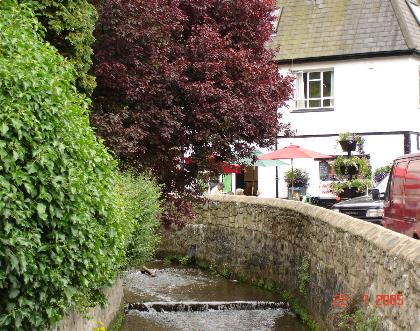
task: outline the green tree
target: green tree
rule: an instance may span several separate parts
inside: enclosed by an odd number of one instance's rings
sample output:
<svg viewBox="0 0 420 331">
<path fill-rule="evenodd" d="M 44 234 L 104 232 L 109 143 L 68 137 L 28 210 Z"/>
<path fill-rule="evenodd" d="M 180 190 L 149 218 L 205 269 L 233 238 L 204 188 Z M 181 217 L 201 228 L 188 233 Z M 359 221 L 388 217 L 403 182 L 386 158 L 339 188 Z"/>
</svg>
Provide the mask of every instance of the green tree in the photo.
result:
<svg viewBox="0 0 420 331">
<path fill-rule="evenodd" d="M 88 74 L 92 64 L 92 45 L 94 41 L 93 33 L 97 17 L 97 11 L 91 1 L 81 0 L 18 0 L 19 3 L 27 5 L 35 14 L 45 29 L 44 38 L 59 50 L 59 52 L 73 64 L 76 71 L 76 85 L 79 91 L 84 93 L 90 96 L 96 85 L 94 76 Z"/>
</svg>

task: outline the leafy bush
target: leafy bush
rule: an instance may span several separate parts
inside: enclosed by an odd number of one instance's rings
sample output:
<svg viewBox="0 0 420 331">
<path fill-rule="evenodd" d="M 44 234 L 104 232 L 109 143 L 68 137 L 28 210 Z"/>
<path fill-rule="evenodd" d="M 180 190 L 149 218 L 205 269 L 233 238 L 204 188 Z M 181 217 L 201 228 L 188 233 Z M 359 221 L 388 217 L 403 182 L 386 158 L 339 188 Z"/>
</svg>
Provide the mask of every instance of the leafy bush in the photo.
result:
<svg viewBox="0 0 420 331">
<path fill-rule="evenodd" d="M 101 287 L 112 282 L 120 265 L 124 262 L 124 249 L 127 238 L 119 211 L 123 205 L 114 192 L 114 174 L 115 162 L 102 144 L 97 141 L 88 121 L 88 102 L 78 95 L 74 86 L 75 81 L 73 68 L 50 46 L 44 44 L 38 33 L 40 26 L 29 9 L 17 5 L 13 0 L 0 1 L 0 240 L 0 330 L 42 330 L 61 318 L 65 312 L 86 297 L 90 298 L 88 305 L 102 298 L 97 296 Z"/>
<path fill-rule="evenodd" d="M 299 168 L 295 168 L 292 173 L 292 170 L 285 171 L 284 178 L 286 182 L 288 187 L 292 187 L 292 180 L 293 182 L 293 186 L 296 187 L 307 187 L 309 183 L 309 176 L 307 171 Z"/>
<path fill-rule="evenodd" d="M 136 175 L 132 172 L 121 173 L 118 178 L 116 187 L 119 194 L 122 198 L 123 203 L 122 216 L 125 220 L 128 239 L 126 253 L 127 261 L 128 265 L 134 266 L 138 266 L 151 258 L 158 243 L 159 237 L 156 232 L 159 225 L 159 221 L 162 210 L 160 203 L 161 195 L 160 188 L 153 179 L 145 175 Z"/>
<path fill-rule="evenodd" d="M 91 1 L 85 0 L 68 0 L 64 1 L 50 0 L 18 0 L 18 2 L 24 4 L 33 10 L 36 16 L 43 24 L 46 31 L 44 38 L 49 42 L 74 65 L 75 69 L 76 88 L 87 95 L 91 94 L 96 85 L 95 78 L 88 74 L 92 64 L 92 59 L 93 52 L 92 45 L 94 41 L 93 32 L 97 18 L 97 12 Z"/>
<path fill-rule="evenodd" d="M 374 308 L 369 308 L 366 310 L 359 309 L 351 314 L 345 314 L 341 316 L 341 320 L 338 326 L 339 331 L 380 331 L 380 324 L 378 319 L 375 315 Z"/>
<path fill-rule="evenodd" d="M 386 175 L 390 173 L 391 171 L 392 166 L 390 165 L 385 165 L 387 166 L 380 167 L 375 170 L 373 176 L 374 181 L 377 183 L 381 182 L 386 176 Z"/>
</svg>

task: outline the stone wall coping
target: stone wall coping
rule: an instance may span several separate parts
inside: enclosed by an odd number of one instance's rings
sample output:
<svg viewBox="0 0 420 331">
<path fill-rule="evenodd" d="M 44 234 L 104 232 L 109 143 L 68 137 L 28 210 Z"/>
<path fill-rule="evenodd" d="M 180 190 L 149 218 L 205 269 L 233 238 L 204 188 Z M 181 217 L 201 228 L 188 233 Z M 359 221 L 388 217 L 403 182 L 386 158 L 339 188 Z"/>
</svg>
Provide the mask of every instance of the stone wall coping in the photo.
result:
<svg viewBox="0 0 420 331">
<path fill-rule="evenodd" d="M 282 208 L 292 210 L 297 212 L 314 218 L 329 225 L 349 233 L 363 238 L 389 254 L 387 255 L 396 255 L 415 264 L 420 264 L 420 241 L 402 234 L 368 222 L 324 208 L 297 201 L 273 198 L 265 198 L 246 196 L 222 195 L 204 195 L 209 201 L 230 202 L 241 203 Z"/>
</svg>

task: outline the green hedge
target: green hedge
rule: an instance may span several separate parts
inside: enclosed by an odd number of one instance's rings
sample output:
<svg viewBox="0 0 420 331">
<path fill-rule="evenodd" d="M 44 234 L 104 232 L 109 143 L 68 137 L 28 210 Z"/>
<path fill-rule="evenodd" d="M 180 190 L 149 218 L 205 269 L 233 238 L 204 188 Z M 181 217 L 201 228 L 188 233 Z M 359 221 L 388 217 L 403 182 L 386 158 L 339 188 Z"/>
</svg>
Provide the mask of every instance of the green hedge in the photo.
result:
<svg viewBox="0 0 420 331">
<path fill-rule="evenodd" d="M 74 70 L 52 47 L 44 44 L 38 33 L 40 26 L 30 11 L 10 0 L 0 1 L 0 330 L 42 330 L 61 318 L 63 314 L 85 298 L 91 296 L 86 304 L 94 304 L 101 287 L 112 282 L 118 269 L 124 262 L 124 250 L 128 236 L 121 217 L 121 209 L 125 205 L 114 191 L 114 176 L 115 162 L 103 145 L 97 141 L 88 121 L 88 102 L 76 92 Z"/>
<path fill-rule="evenodd" d="M 58 49 L 59 53 L 65 56 L 68 61 L 72 63 L 76 70 L 75 77 L 76 86 L 78 90 L 90 96 L 96 86 L 95 78 L 89 73 L 92 63 L 93 50 L 92 45 L 94 42 L 93 32 L 97 18 L 97 12 L 91 0 L 18 0 L 18 2 L 27 6 L 33 11 L 38 19 L 42 22 L 46 32 L 43 37 Z"/>
<path fill-rule="evenodd" d="M 160 217 L 162 212 L 161 203 L 161 193 L 160 188 L 155 180 L 143 174 L 136 174 L 133 172 L 126 172 L 119 175 L 117 183 L 117 190 L 122 200 L 123 206 L 122 210 L 124 219 L 127 226 L 127 232 L 126 263 L 130 266 L 140 266 L 145 262 L 151 259 L 159 240 L 157 229 L 160 225 Z M 132 225 L 128 229 L 128 224 Z"/>
</svg>

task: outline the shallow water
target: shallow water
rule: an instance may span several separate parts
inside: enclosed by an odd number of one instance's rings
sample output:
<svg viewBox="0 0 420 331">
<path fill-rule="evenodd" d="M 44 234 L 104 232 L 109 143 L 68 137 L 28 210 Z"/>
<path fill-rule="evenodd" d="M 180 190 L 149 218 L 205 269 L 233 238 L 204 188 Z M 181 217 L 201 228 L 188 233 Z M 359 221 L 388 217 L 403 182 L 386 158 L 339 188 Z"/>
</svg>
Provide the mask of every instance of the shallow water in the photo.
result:
<svg viewBox="0 0 420 331">
<path fill-rule="evenodd" d="M 278 302 L 279 298 L 274 294 L 255 287 L 242 284 L 192 268 L 174 267 L 158 267 L 155 277 L 151 277 L 138 271 L 128 272 L 125 278 L 125 299 L 126 303 L 145 302 L 178 302 L 182 301 L 205 302 L 218 301 L 222 302 L 243 301 L 257 301 Z M 232 331 L 267 331 L 271 330 L 278 331 L 308 331 L 287 309 L 266 309 L 264 310 L 216 310 L 177 312 L 142 312 L 135 310 L 130 310 L 125 318 L 124 331 Z"/>
</svg>

